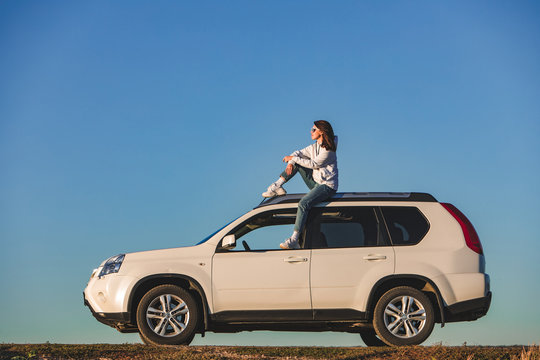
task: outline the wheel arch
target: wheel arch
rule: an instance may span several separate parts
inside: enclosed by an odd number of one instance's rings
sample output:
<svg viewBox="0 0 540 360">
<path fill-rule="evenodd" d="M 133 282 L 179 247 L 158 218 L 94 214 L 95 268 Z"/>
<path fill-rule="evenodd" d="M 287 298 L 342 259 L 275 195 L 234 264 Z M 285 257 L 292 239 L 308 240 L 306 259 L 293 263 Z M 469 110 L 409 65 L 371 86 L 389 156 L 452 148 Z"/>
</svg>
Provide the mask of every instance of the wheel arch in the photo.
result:
<svg viewBox="0 0 540 360">
<path fill-rule="evenodd" d="M 420 275 L 412 274 L 400 274 L 398 275 L 390 275 L 381 279 L 373 286 L 368 299 L 366 310 L 366 315 L 369 320 L 373 320 L 374 309 L 378 300 L 384 293 L 393 288 L 400 286 L 409 286 L 421 291 L 428 297 L 434 307 L 440 311 L 435 311 L 436 317 L 435 322 L 440 323 L 443 328 L 445 324 L 444 304 L 439 290 L 435 283 L 428 278 Z"/>
<path fill-rule="evenodd" d="M 180 274 L 170 274 L 164 273 L 162 274 L 154 274 L 141 279 L 134 285 L 129 297 L 127 310 L 130 315 L 131 322 L 134 322 L 136 318 L 137 307 L 144 294 L 154 287 L 162 285 L 176 285 L 188 291 L 194 296 L 196 301 L 200 305 L 203 316 L 201 318 L 202 322 L 199 326 L 198 330 L 204 334 L 204 332 L 208 327 L 208 314 L 209 308 L 206 295 L 200 283 L 194 279 L 188 276 Z"/>
</svg>

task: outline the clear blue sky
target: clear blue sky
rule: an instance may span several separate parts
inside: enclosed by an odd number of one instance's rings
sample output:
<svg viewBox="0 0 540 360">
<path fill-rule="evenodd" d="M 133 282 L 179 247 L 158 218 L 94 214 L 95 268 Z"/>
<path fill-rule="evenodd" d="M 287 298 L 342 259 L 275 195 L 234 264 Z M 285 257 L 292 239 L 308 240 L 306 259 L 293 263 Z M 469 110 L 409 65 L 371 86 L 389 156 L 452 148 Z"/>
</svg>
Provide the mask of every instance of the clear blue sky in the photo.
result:
<svg viewBox="0 0 540 360">
<path fill-rule="evenodd" d="M 425 344 L 529 344 L 540 342 L 539 298 L 540 200 L 540 4 L 533 1 L 292 1 L 0 1 L 0 266 L 0 342 L 139 342 L 137 334 L 123 335 L 97 322 L 82 304 L 82 292 L 92 270 L 105 258 L 119 253 L 191 245 L 260 202 L 260 194 L 282 169 L 281 157 L 311 143 L 309 132 L 313 120 L 328 119 L 339 136 L 340 191 L 423 191 L 457 206 L 472 220 L 483 242 L 495 297 L 489 314 L 476 322 L 438 326 Z M 194 344 L 359 345 L 363 344 L 357 335 L 333 333 L 253 333 L 196 337 Z M 303 183 L 297 178 L 287 185 L 288 192 L 305 192 Z"/>
</svg>

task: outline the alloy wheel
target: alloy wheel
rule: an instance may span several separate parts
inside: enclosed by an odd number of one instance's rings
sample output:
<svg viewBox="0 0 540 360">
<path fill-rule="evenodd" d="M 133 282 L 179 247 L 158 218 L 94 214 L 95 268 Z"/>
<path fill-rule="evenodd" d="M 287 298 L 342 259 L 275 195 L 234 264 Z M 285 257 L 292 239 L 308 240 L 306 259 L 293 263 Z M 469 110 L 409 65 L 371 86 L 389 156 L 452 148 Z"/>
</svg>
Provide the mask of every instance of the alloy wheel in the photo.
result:
<svg viewBox="0 0 540 360">
<path fill-rule="evenodd" d="M 146 310 L 146 319 L 149 327 L 156 334 L 163 337 L 170 337 L 177 336 L 185 330 L 190 320 L 190 313 L 187 305 L 179 296 L 172 294 L 163 294 L 152 300 Z"/>
<path fill-rule="evenodd" d="M 426 323 L 426 311 L 422 303 L 412 296 L 398 296 L 388 303 L 384 311 L 384 323 L 388 331 L 397 337 L 406 339 L 416 336 L 424 327 Z"/>
</svg>

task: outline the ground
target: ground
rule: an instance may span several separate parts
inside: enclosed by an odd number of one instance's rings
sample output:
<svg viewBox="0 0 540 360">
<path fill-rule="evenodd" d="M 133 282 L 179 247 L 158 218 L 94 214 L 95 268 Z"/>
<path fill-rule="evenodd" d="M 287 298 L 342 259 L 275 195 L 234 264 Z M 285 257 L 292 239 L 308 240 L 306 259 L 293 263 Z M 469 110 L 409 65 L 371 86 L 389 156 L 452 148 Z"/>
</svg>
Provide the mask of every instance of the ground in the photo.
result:
<svg viewBox="0 0 540 360">
<path fill-rule="evenodd" d="M 241 359 L 333 359 L 342 360 L 365 359 L 375 360 L 382 359 L 419 360 L 423 359 L 434 360 L 470 360 L 493 359 L 522 360 L 529 359 L 540 360 L 540 346 L 507 346 L 503 347 L 493 346 L 462 346 L 458 347 L 436 346 L 378 347 L 251 347 L 229 346 L 190 346 L 154 347 L 137 344 L 126 344 L 120 345 L 102 344 L 82 345 L 47 344 L 0 344 L 0 360 L 43 360 L 86 359 L 97 360 L 150 359 L 154 360 L 183 359 L 189 360 L 202 359 L 206 360 L 215 359 L 228 359 L 232 360 Z"/>
</svg>

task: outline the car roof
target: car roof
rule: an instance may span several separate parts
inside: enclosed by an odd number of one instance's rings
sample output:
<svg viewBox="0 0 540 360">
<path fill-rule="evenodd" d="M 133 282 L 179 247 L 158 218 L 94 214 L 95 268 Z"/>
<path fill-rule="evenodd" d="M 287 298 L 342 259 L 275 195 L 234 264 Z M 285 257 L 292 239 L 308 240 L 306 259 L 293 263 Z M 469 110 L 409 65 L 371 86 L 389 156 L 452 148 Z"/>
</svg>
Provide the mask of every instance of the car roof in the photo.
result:
<svg viewBox="0 0 540 360">
<path fill-rule="evenodd" d="M 426 202 L 437 202 L 437 200 L 431 195 L 427 193 L 413 192 L 341 192 L 334 195 L 328 200 L 326 202 L 333 201 L 403 201 Z M 288 194 L 265 199 L 255 208 L 271 205 L 287 203 L 298 203 L 302 197 L 306 195 L 305 193 L 295 193 L 293 194 Z"/>
</svg>

